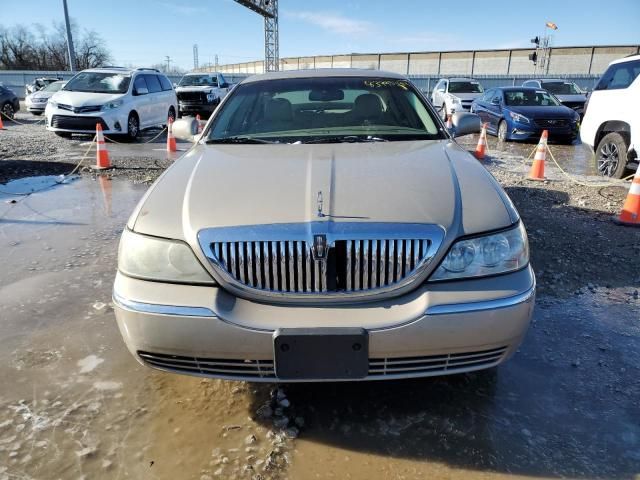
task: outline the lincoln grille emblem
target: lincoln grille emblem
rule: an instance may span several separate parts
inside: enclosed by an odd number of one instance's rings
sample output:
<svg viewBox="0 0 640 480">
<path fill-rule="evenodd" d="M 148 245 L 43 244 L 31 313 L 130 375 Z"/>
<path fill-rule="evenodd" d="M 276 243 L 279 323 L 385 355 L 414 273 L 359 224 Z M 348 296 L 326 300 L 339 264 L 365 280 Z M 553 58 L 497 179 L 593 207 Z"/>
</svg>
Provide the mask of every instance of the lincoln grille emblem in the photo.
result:
<svg viewBox="0 0 640 480">
<path fill-rule="evenodd" d="M 326 235 L 320 234 L 318 235 L 314 235 L 314 240 L 312 250 L 312 255 L 315 260 L 322 260 L 326 259 L 327 253 L 327 240 Z"/>
</svg>

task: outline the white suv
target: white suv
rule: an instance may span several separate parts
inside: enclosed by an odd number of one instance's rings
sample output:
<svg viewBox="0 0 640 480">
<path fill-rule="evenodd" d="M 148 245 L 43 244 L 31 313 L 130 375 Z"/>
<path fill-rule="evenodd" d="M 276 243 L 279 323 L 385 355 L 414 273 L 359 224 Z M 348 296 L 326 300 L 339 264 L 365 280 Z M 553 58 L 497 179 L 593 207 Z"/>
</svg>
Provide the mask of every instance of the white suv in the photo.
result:
<svg viewBox="0 0 640 480">
<path fill-rule="evenodd" d="M 117 67 L 108 67 L 85 70 L 76 75 L 58 92 L 49 99 L 45 112 L 47 129 L 60 136 L 69 137 L 73 133 L 95 133 L 96 124 L 100 123 L 105 134 L 125 134 L 130 140 L 134 140 L 143 129 L 165 125 L 168 118 L 176 119 L 177 101 L 175 92 L 171 83 L 165 75 L 154 69 L 133 69 Z"/>
<path fill-rule="evenodd" d="M 640 55 L 633 55 L 611 63 L 595 87 L 589 98 L 580 131 L 581 141 L 594 148 L 598 170 L 602 175 L 618 178 L 624 177 L 626 168 L 633 168 L 637 162 L 640 145 L 640 90 Z"/>
<path fill-rule="evenodd" d="M 446 119 L 448 115 L 458 112 L 470 111 L 471 103 L 484 92 L 482 85 L 476 80 L 469 78 L 452 78 L 448 79 L 440 79 L 436 85 L 431 95 L 432 105 L 438 109 L 443 119 Z"/>
</svg>

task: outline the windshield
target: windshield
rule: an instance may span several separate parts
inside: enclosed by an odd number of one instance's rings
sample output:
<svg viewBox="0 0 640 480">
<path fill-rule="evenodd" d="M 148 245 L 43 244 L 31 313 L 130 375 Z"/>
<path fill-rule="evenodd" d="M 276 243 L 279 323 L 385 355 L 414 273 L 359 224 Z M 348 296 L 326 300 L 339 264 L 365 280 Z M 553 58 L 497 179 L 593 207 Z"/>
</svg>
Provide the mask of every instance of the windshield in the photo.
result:
<svg viewBox="0 0 640 480">
<path fill-rule="evenodd" d="M 209 142 L 217 141 L 251 139 L 291 143 L 295 142 L 330 143 L 345 141 L 381 141 L 443 138 L 437 122 L 412 85 L 406 80 L 396 79 L 351 77 L 335 77 L 331 78 L 299 78 L 259 81 L 240 85 L 234 89 L 220 111 L 216 116 L 208 137 Z"/>
<path fill-rule="evenodd" d="M 569 95 L 580 94 L 582 93 L 575 83 L 571 82 L 543 82 L 542 87 L 548 91 L 556 95 Z"/>
<path fill-rule="evenodd" d="M 504 92 L 505 104 L 511 106 L 558 106 L 560 104 L 552 95 L 545 91 L 541 90 L 508 90 Z"/>
<path fill-rule="evenodd" d="M 217 80 L 214 76 L 213 78 L 207 75 L 186 75 L 179 81 L 179 86 L 217 86 Z"/>
<path fill-rule="evenodd" d="M 450 81 L 449 86 L 449 93 L 483 93 L 483 88 L 479 82 L 471 81 Z"/>
<path fill-rule="evenodd" d="M 120 94 L 127 92 L 131 80 L 131 76 L 118 73 L 96 72 L 81 72 L 71 79 L 62 90 L 66 91 L 89 92 L 95 93 Z"/>
<path fill-rule="evenodd" d="M 63 86 L 66 83 L 63 81 L 59 81 L 52 83 L 51 83 L 41 91 L 48 92 L 56 92 L 60 90 Z"/>
</svg>

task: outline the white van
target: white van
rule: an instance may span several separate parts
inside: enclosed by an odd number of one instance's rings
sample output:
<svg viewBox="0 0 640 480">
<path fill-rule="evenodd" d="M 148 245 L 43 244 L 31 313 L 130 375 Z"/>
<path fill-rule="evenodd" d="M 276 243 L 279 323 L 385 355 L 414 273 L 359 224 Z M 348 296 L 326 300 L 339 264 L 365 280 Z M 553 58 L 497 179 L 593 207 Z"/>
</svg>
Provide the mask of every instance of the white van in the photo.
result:
<svg viewBox="0 0 640 480">
<path fill-rule="evenodd" d="M 58 92 L 49 99 L 45 112 L 47 129 L 61 136 L 68 137 L 75 133 L 96 133 L 96 124 L 100 124 L 105 134 L 118 134 L 126 136 L 130 140 L 134 140 L 143 129 L 165 126 L 168 118 L 176 119 L 177 99 L 172 85 L 166 76 L 157 70 L 144 68 L 134 69 L 115 67 L 85 69 L 76 75 Z"/>
</svg>

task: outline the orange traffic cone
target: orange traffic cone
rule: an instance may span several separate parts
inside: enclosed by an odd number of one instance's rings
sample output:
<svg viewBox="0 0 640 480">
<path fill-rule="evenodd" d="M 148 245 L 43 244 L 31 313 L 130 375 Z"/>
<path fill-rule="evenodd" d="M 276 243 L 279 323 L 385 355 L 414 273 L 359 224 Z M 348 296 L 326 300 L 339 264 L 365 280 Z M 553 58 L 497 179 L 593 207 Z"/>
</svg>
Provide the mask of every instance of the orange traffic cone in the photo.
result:
<svg viewBox="0 0 640 480">
<path fill-rule="evenodd" d="M 487 123 L 482 124 L 482 128 L 476 149 L 474 154 L 477 160 L 483 160 L 485 156 L 487 144 L 486 132 L 487 130 Z"/>
<path fill-rule="evenodd" d="M 543 181 L 545 180 L 544 173 L 544 168 L 546 156 L 548 133 L 545 129 L 542 133 L 536 152 L 532 166 L 529 175 L 528 180 Z"/>
<path fill-rule="evenodd" d="M 201 133 L 202 131 L 202 127 L 201 118 L 199 114 L 196 115 L 197 125 L 197 133 Z"/>
<path fill-rule="evenodd" d="M 106 169 L 111 168 L 111 165 L 108 152 L 106 146 L 102 128 L 100 123 L 96 123 L 96 162 L 95 169 Z"/>
<path fill-rule="evenodd" d="M 624 225 L 640 227 L 640 164 L 633 178 L 631 186 L 619 217 L 614 219 L 616 223 Z"/>
<path fill-rule="evenodd" d="M 1 112 L 0 114 L 0 130 L 3 130 L 4 128 L 4 127 L 2 119 L 3 114 Z"/>
<path fill-rule="evenodd" d="M 172 131 L 173 120 L 169 117 L 167 126 L 168 130 L 167 139 L 167 152 L 176 152 L 177 150 L 176 141 Z"/>
<path fill-rule="evenodd" d="M 447 120 L 446 125 L 447 129 L 449 129 L 453 128 L 452 119 L 452 115 L 450 114 L 447 115 Z"/>
</svg>

